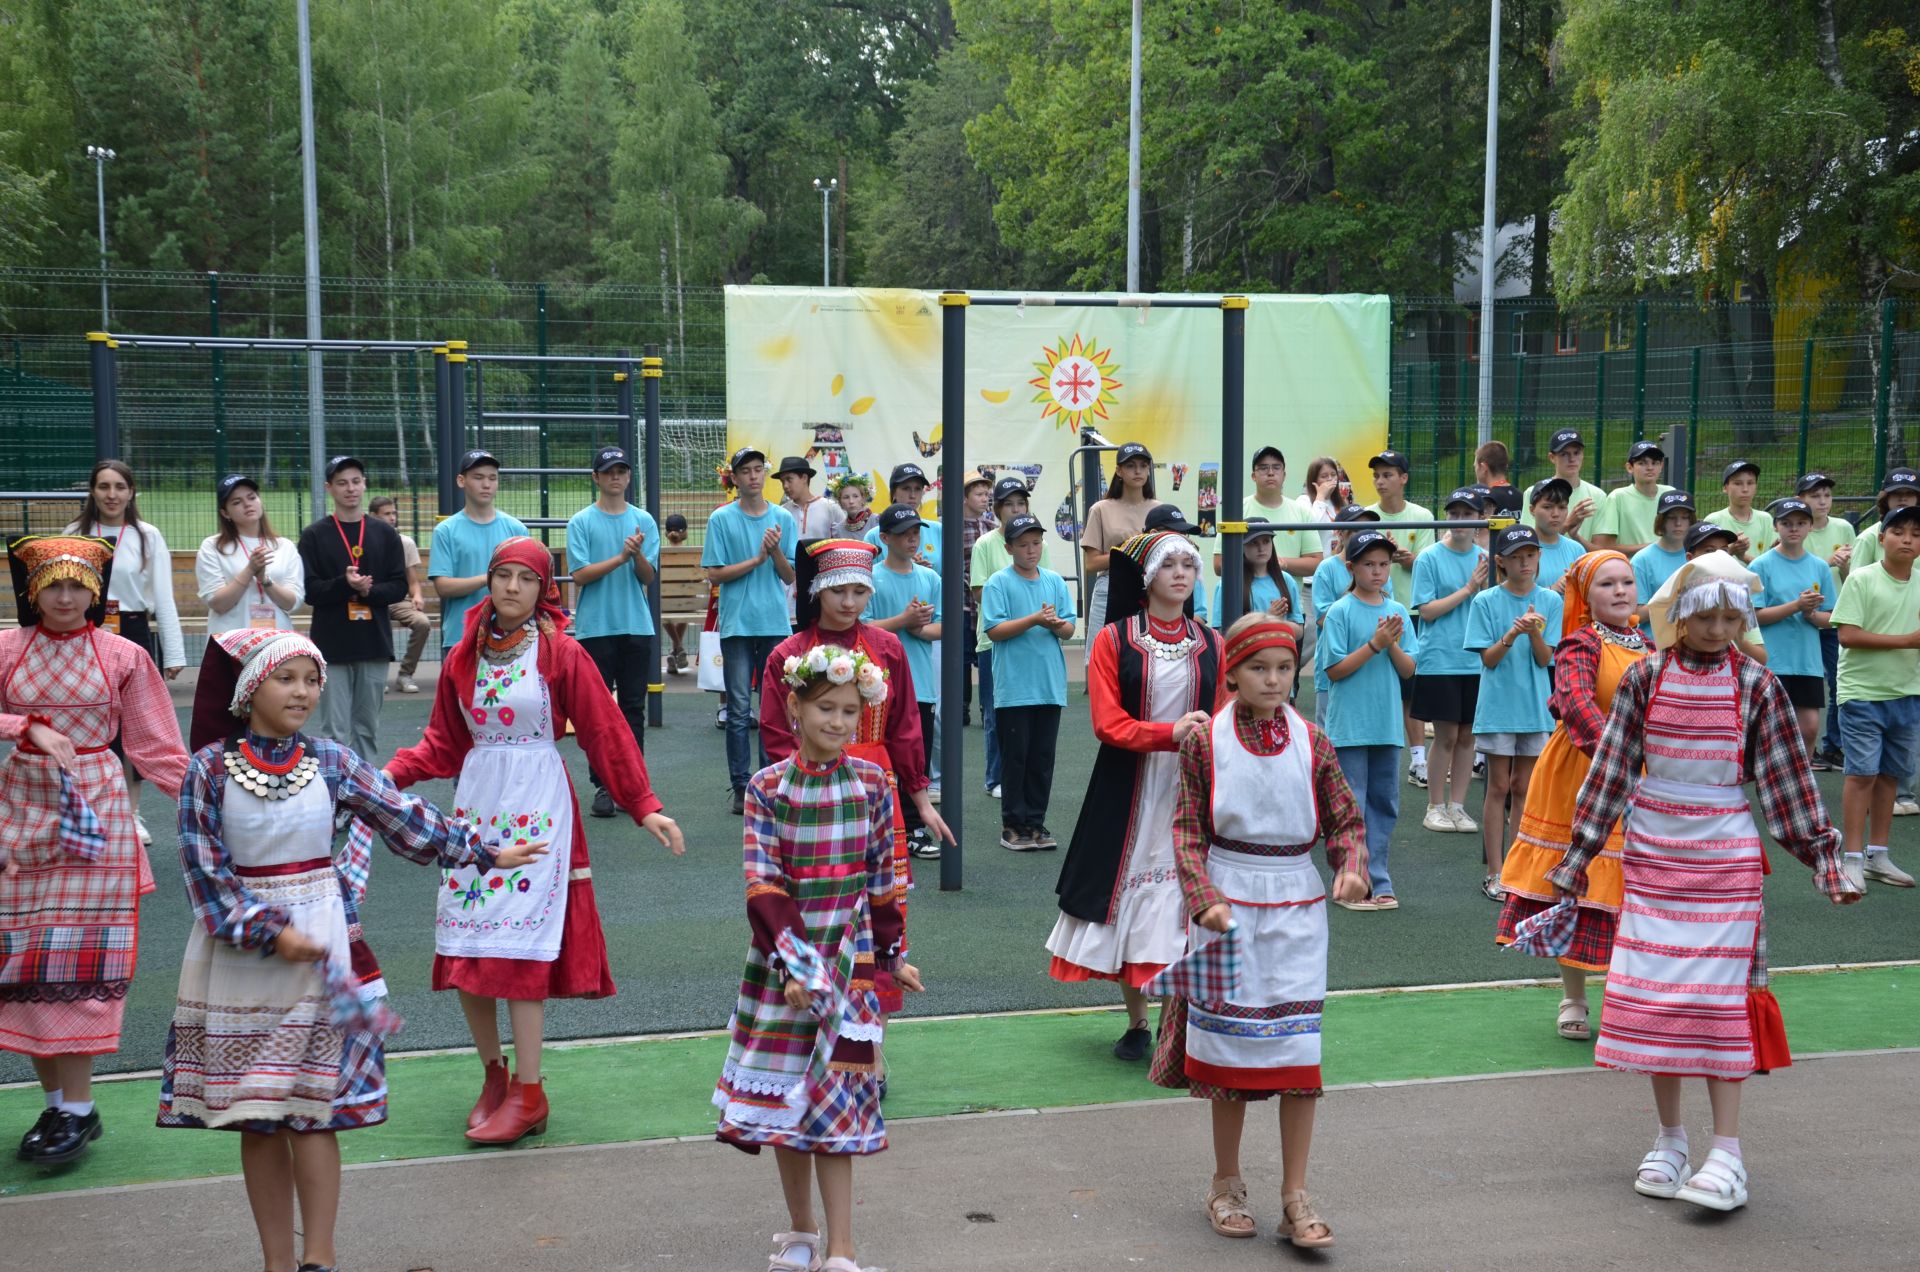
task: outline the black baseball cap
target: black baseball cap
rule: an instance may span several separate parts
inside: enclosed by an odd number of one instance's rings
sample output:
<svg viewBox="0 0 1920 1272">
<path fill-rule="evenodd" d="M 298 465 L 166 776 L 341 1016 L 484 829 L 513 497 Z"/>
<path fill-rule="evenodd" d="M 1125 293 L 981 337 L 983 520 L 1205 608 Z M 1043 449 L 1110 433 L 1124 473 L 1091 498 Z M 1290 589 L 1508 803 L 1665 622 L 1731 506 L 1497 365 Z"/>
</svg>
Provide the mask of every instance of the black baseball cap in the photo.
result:
<svg viewBox="0 0 1920 1272">
<path fill-rule="evenodd" d="M 1664 517 L 1671 512 L 1677 510 L 1686 510 L 1697 518 L 1698 512 L 1689 492 L 1677 490 L 1663 492 L 1657 499 L 1654 520 L 1656 534 Z"/>
<path fill-rule="evenodd" d="M 1364 520 L 1369 520 L 1377 522 L 1381 520 L 1380 514 L 1376 511 L 1358 504 L 1349 504 L 1338 512 L 1333 519 L 1335 523 L 1349 523 Z"/>
<path fill-rule="evenodd" d="M 1284 466 L 1286 462 L 1283 452 L 1277 447 L 1270 445 L 1266 445 L 1256 450 L 1249 462 L 1250 467 L 1257 467 L 1262 460 L 1270 456 Z"/>
<path fill-rule="evenodd" d="M 1243 542 L 1263 537 L 1270 538 L 1279 533 L 1266 518 L 1252 518 L 1246 522 L 1247 527 L 1243 535 Z"/>
<path fill-rule="evenodd" d="M 917 465 L 910 463 L 905 463 L 894 466 L 888 480 L 889 493 L 900 484 L 910 481 L 918 481 L 925 485 L 931 484 L 923 470 Z"/>
<path fill-rule="evenodd" d="M 595 473 L 603 473 L 614 467 L 623 466 L 631 468 L 630 460 L 626 452 L 620 446 L 609 445 L 600 448 L 596 453 L 591 467 Z"/>
<path fill-rule="evenodd" d="M 735 471 L 751 460 L 758 460 L 764 463 L 766 459 L 765 453 L 756 447 L 746 446 L 735 451 L 728 462 L 730 470 Z"/>
<path fill-rule="evenodd" d="M 1151 454 L 1147 447 L 1137 442 L 1128 442 L 1120 446 L 1115 457 L 1115 467 L 1135 459 L 1142 459 L 1151 464 L 1152 460 Z"/>
<path fill-rule="evenodd" d="M 891 535 L 923 526 L 924 522 L 913 508 L 898 504 L 888 507 L 879 515 L 878 526 L 881 535 Z"/>
<path fill-rule="evenodd" d="M 1527 491 L 1526 502 L 1529 507 L 1537 503 L 1542 499 L 1557 494 L 1562 501 L 1570 501 L 1573 490 L 1572 484 L 1562 478 L 1556 476 L 1546 478 L 1533 484 Z"/>
<path fill-rule="evenodd" d="M 488 450 L 475 448 L 467 451 L 462 455 L 457 472 L 463 475 L 477 466 L 488 465 L 500 468 L 500 461 Z"/>
<path fill-rule="evenodd" d="M 1776 522 L 1788 516 L 1797 515 L 1812 516 L 1810 506 L 1800 498 L 1790 496 L 1775 500 L 1768 508 L 1769 514 Z"/>
<path fill-rule="evenodd" d="M 1523 525 L 1515 525 L 1501 531 L 1494 537 L 1493 550 L 1496 556 L 1507 556 L 1522 548 L 1529 547 L 1540 548 L 1540 541 L 1534 528 Z"/>
<path fill-rule="evenodd" d="M 1410 473 L 1410 464 L 1407 458 L 1403 453 L 1393 450 L 1385 450 L 1375 455 L 1367 462 L 1370 469 L 1384 466 L 1396 468 L 1405 473 Z"/>
<path fill-rule="evenodd" d="M 1394 545 L 1387 535 L 1379 531 L 1369 529 L 1353 533 L 1345 544 L 1344 555 L 1348 562 L 1352 562 L 1370 548 L 1377 546 L 1385 547 L 1391 551 Z"/>
<path fill-rule="evenodd" d="M 1701 522 L 1690 529 L 1685 538 L 1685 550 L 1690 554 L 1716 537 L 1724 537 L 1730 545 L 1739 537 L 1731 530 L 1712 522 Z"/>
<path fill-rule="evenodd" d="M 688 529 L 688 523 L 686 517 L 679 513 L 672 513 L 665 518 L 664 525 L 665 531 L 684 531 Z"/>
<path fill-rule="evenodd" d="M 1883 496 L 1897 491 L 1908 490 L 1920 490 L 1920 473 L 1916 473 L 1914 469 L 1902 467 L 1890 470 L 1886 475 L 1879 493 Z"/>
<path fill-rule="evenodd" d="M 328 460 L 324 470 L 325 480 L 330 481 L 342 470 L 350 467 L 359 470 L 364 477 L 366 473 L 366 467 L 362 460 L 356 457 L 348 455 L 334 456 Z"/>
<path fill-rule="evenodd" d="M 1144 531 L 1171 531 L 1183 534 L 1197 534 L 1201 532 L 1199 526 L 1189 521 L 1179 507 L 1171 503 L 1158 503 L 1146 513 L 1143 524 Z"/>
<path fill-rule="evenodd" d="M 1743 459 L 1738 459 L 1725 466 L 1723 470 L 1722 481 L 1723 486 L 1734 476 L 1745 471 L 1751 471 L 1758 478 L 1760 474 L 1760 468 L 1756 463 Z"/>
<path fill-rule="evenodd" d="M 1484 487 L 1463 486 L 1456 488 L 1450 492 L 1443 502 L 1442 507 L 1444 511 L 1455 506 L 1463 505 L 1476 512 L 1480 510 L 1484 496 L 1481 492 L 1486 491 Z"/>
<path fill-rule="evenodd" d="M 1581 434 L 1575 429 L 1562 429 L 1554 432 L 1551 437 L 1548 449 L 1551 454 L 1557 454 L 1566 449 L 1577 446 L 1584 449 L 1584 443 Z"/>
<path fill-rule="evenodd" d="M 1629 450 L 1627 457 L 1627 462 L 1631 463 L 1643 458 L 1653 457 L 1664 461 L 1667 457 L 1664 451 L 1654 441 L 1642 439 L 1633 443 Z"/>
<path fill-rule="evenodd" d="M 1004 500 L 1015 495 L 1025 496 L 1029 494 L 1025 479 L 1018 477 L 1009 476 L 999 478 L 992 486 L 992 503 L 996 508 Z"/>
<path fill-rule="evenodd" d="M 223 506 L 238 487 L 246 486 L 258 493 L 260 487 L 253 477 L 244 474 L 234 473 L 223 477 L 218 483 L 216 488 L 218 508 Z"/>
<path fill-rule="evenodd" d="M 1044 526 L 1038 518 L 1028 514 L 1021 514 L 1010 519 L 1003 531 L 1003 536 L 1006 542 L 1011 543 L 1030 531 L 1037 531 L 1044 534 Z"/>
<path fill-rule="evenodd" d="M 1920 521 L 1920 506 L 1909 505 L 1889 510 L 1881 519 L 1880 528 L 1882 532 L 1903 521 Z"/>
<path fill-rule="evenodd" d="M 804 456 L 788 456 L 783 458 L 774 474 L 777 477 L 793 472 L 803 473 L 810 478 L 816 475 L 816 471 Z"/>
<path fill-rule="evenodd" d="M 1795 494 L 1803 495 L 1822 486 L 1833 488 L 1838 484 L 1831 475 L 1821 472 L 1815 471 L 1804 474 L 1796 483 Z"/>
</svg>

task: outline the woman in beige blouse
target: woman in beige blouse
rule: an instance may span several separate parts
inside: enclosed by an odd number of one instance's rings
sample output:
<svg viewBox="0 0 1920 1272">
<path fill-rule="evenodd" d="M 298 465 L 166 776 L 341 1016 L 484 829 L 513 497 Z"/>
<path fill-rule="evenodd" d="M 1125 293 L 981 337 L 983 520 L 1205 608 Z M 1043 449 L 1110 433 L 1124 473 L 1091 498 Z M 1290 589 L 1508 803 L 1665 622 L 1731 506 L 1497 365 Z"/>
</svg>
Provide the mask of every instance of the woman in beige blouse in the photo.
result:
<svg viewBox="0 0 1920 1272">
<path fill-rule="evenodd" d="M 1146 446 L 1131 441 L 1121 446 L 1116 455 L 1116 469 L 1104 497 L 1091 506 L 1079 544 L 1084 556 L 1084 569 L 1090 590 L 1087 603 L 1086 650 L 1091 651 L 1094 635 L 1105 622 L 1108 581 L 1107 566 L 1112 549 L 1144 530 L 1147 512 L 1159 502 L 1155 493 L 1152 458 Z"/>
</svg>

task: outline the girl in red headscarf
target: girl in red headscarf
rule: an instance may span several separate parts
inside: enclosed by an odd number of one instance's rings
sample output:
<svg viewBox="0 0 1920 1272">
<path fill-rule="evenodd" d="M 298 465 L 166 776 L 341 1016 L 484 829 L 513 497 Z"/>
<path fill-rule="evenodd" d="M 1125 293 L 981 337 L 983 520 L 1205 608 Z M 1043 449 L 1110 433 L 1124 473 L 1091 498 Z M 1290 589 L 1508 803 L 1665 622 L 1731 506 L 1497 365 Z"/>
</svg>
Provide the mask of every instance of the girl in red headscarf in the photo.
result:
<svg viewBox="0 0 1920 1272">
<path fill-rule="evenodd" d="M 539 1070 L 546 998 L 602 998 L 615 992 L 595 898 L 585 836 L 572 783 L 556 745 L 570 719 L 586 756 L 620 806 L 675 855 L 685 852 L 681 832 L 651 790 L 645 763 L 586 650 L 568 634 L 546 547 L 522 535 L 499 544 L 489 561 L 487 597 L 468 614 L 463 639 L 448 651 L 428 726 L 421 742 L 398 753 L 386 768 L 400 788 L 428 779 L 457 777 L 456 814 L 476 823 L 491 850 L 543 841 L 571 846 L 516 871 L 445 870 L 438 900 L 433 989 L 456 989 L 484 1065 L 483 1088 L 469 1116 L 467 1138 L 480 1143 L 507 1143 L 544 1130 L 549 1110 Z M 504 1059 L 495 1001 L 507 998 L 515 1048 L 515 1071 L 510 1079 Z"/>
</svg>

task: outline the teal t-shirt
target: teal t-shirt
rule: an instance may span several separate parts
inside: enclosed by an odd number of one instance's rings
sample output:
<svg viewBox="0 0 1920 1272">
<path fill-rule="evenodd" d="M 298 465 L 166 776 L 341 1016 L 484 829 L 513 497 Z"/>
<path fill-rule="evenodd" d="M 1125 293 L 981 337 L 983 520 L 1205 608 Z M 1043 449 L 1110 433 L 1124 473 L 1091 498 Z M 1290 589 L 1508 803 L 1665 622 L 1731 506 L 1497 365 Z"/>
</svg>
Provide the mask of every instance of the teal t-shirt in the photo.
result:
<svg viewBox="0 0 1920 1272">
<path fill-rule="evenodd" d="M 1632 555 L 1631 564 L 1636 583 L 1636 596 L 1638 604 L 1643 607 L 1649 603 L 1662 585 L 1685 563 L 1687 556 L 1684 549 L 1671 551 L 1664 548 L 1656 539 Z M 1652 628 L 1649 622 L 1642 624 L 1642 632 L 1648 639 L 1652 638 Z"/>
<path fill-rule="evenodd" d="M 1480 661 L 1464 647 L 1470 598 L 1434 621 L 1420 621 L 1418 675 L 1478 675 Z M 1469 584 L 1476 566 L 1486 557 L 1485 551 L 1471 544 L 1464 550 L 1456 550 L 1443 541 L 1423 550 L 1415 560 L 1412 576 L 1412 601 L 1409 608 L 1417 614 L 1424 603 L 1450 594 Z"/>
<path fill-rule="evenodd" d="M 995 708 L 1066 704 L 1066 673 L 1061 641 L 1051 631 L 1036 625 L 1013 638 L 992 643 L 993 697 Z M 1042 567 L 1034 579 L 1023 578 L 1012 565 L 995 573 L 982 590 L 979 620 L 984 630 L 1006 621 L 1031 615 L 1050 602 L 1062 619 L 1076 619 L 1071 595 L 1060 574 Z"/>
<path fill-rule="evenodd" d="M 615 635 L 651 636 L 655 630 L 645 588 L 628 562 L 589 584 L 578 586 L 572 634 L 581 639 Z M 628 503 L 621 514 L 610 514 L 592 504 L 569 519 L 566 535 L 568 568 L 577 574 L 580 568 L 620 555 L 625 540 L 636 532 L 644 532 L 643 555 L 657 572 L 659 566 L 660 537 L 656 522 L 646 510 Z"/>
<path fill-rule="evenodd" d="M 1794 602 L 1807 588 L 1818 587 L 1822 594 L 1821 609 L 1830 612 L 1836 607 L 1838 595 L 1829 565 L 1809 552 L 1794 560 L 1783 555 L 1776 547 L 1758 555 L 1751 568 L 1762 580 L 1766 588 L 1755 600 L 1756 609 Z M 1820 648 L 1820 632 L 1803 613 L 1797 613 L 1763 628 L 1769 670 L 1780 676 L 1824 676 L 1824 665 Z"/>
<path fill-rule="evenodd" d="M 1325 617 L 1332 606 L 1348 592 L 1351 582 L 1350 572 L 1337 553 L 1328 552 L 1315 570 L 1311 580 L 1314 612 L 1312 618 L 1316 626 L 1317 639 L 1324 639 Z M 1325 654 L 1316 650 L 1314 680 L 1317 694 L 1324 696 L 1328 691 L 1330 682 L 1325 672 L 1330 663 Z"/>
<path fill-rule="evenodd" d="M 1495 668 L 1482 667 L 1478 699 L 1473 725 L 1473 733 L 1540 733 L 1552 731 L 1555 722 L 1547 706 L 1552 687 L 1548 667 L 1537 665 L 1530 640 L 1517 640 Z M 1537 585 L 1529 595 L 1518 595 L 1501 585 L 1479 592 L 1470 604 L 1465 646 L 1476 655 L 1500 642 L 1529 605 L 1546 620 L 1541 636 L 1549 646 L 1557 646 L 1561 634 L 1563 605 L 1561 596 Z"/>
<path fill-rule="evenodd" d="M 1255 578 L 1250 596 L 1246 598 L 1246 613 L 1262 612 L 1281 596 L 1281 588 L 1270 575 L 1260 575 Z M 1297 583 L 1289 573 L 1283 576 L 1289 606 L 1287 620 L 1297 622 L 1303 621 L 1301 593 Z M 1196 596 L 1196 617 L 1205 621 L 1208 613 L 1217 616 L 1223 613 L 1222 600 L 1223 584 L 1215 583 L 1211 611 L 1200 603 L 1201 597 Z"/>
<path fill-rule="evenodd" d="M 744 576 L 720 585 L 719 634 L 723 639 L 744 636 L 785 636 L 791 634 L 785 583 L 770 557 Z M 757 516 L 746 515 L 736 501 L 715 510 L 708 519 L 702 557 L 702 567 L 733 565 L 756 557 L 765 532 L 776 525 L 781 528 L 780 551 L 791 561 L 797 546 L 797 525 L 789 512 L 771 503 Z"/>
<path fill-rule="evenodd" d="M 471 520 L 464 510 L 440 522 L 431 534 L 428 579 L 469 577 L 486 573 L 494 549 L 507 539 L 528 534 L 523 523 L 506 513 L 497 511 L 491 522 L 481 523 Z M 463 597 L 441 599 L 442 648 L 451 648 L 464 633 L 466 613 L 489 593 L 485 585 Z"/>
<path fill-rule="evenodd" d="M 941 568 L 941 541 L 943 533 L 941 523 L 930 519 L 923 521 L 920 554 L 937 575 Z M 884 553 L 886 546 L 879 529 L 878 518 L 876 517 L 864 536 L 865 541 L 880 547 Z"/>
<path fill-rule="evenodd" d="M 1372 746 L 1404 747 L 1406 734 L 1400 695 L 1400 678 L 1389 653 L 1374 654 L 1354 675 L 1330 683 L 1324 716 L 1327 735 L 1335 747 Z M 1331 668 L 1373 637 L 1378 622 L 1392 614 L 1401 615 L 1404 626 L 1400 646 L 1409 656 L 1418 659 L 1421 639 L 1406 608 L 1389 597 L 1377 605 L 1366 604 L 1356 594 L 1345 593 L 1329 609 L 1322 629 L 1317 656 Z M 996 660 L 996 700 L 998 664 Z"/>
<path fill-rule="evenodd" d="M 883 560 L 874 567 L 874 589 L 863 615 L 868 621 L 894 617 L 905 611 L 909 603 L 916 600 L 934 606 L 933 623 L 941 623 L 940 577 L 927 567 L 913 564 L 908 573 L 898 573 Z M 918 633 L 902 629 L 894 633 L 904 647 L 918 702 L 931 703 L 938 699 L 938 686 L 935 673 L 933 643 Z"/>
<path fill-rule="evenodd" d="M 1552 588 L 1566 572 L 1587 550 L 1579 541 L 1563 534 L 1554 544 L 1548 544 L 1543 541 L 1540 546 L 1540 562 L 1536 582 L 1543 588 Z"/>
</svg>

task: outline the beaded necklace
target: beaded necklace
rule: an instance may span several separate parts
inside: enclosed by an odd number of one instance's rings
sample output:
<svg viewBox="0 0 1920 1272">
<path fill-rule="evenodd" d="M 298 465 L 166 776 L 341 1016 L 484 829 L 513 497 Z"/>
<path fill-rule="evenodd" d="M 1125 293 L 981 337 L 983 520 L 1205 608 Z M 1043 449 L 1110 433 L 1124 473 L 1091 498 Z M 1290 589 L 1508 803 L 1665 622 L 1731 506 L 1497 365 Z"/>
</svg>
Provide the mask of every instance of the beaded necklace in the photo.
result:
<svg viewBox="0 0 1920 1272">
<path fill-rule="evenodd" d="M 491 665 L 507 665 L 517 660 L 535 631 L 535 622 L 531 618 L 510 633 L 504 635 L 491 625 L 480 649 L 482 657 Z"/>
<path fill-rule="evenodd" d="M 296 743 L 286 759 L 278 762 L 269 761 L 259 755 L 244 737 L 223 751 L 223 763 L 228 777 L 250 793 L 267 801 L 282 801 L 298 793 L 319 774 L 318 762 L 303 745 Z"/>
<path fill-rule="evenodd" d="M 1199 645 L 1200 641 L 1184 618 L 1170 623 L 1164 623 L 1143 612 L 1143 637 L 1156 658 L 1163 661 L 1179 661 Z"/>
</svg>

